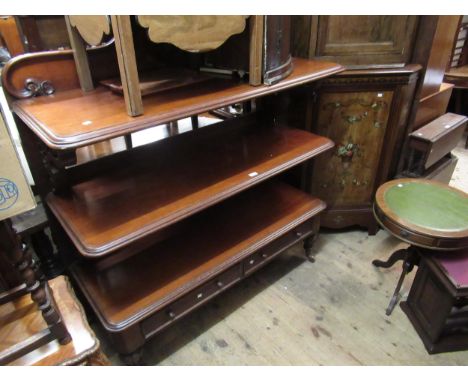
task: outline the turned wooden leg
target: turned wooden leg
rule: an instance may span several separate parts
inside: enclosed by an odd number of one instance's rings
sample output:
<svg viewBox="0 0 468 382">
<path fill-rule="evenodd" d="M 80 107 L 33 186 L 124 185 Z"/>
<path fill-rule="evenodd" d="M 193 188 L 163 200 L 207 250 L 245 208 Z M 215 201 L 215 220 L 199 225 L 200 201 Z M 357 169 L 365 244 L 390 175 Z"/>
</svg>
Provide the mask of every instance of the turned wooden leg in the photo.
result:
<svg viewBox="0 0 468 382">
<path fill-rule="evenodd" d="M 52 258 L 52 255 L 54 252 L 50 239 L 44 231 L 40 231 L 32 234 L 30 238 L 31 244 L 40 262 L 41 268 L 44 274 L 47 279 L 51 279 L 56 277 L 61 274 L 63 269 L 58 269 L 57 264 Z"/>
<path fill-rule="evenodd" d="M 315 254 L 313 250 L 313 246 L 315 241 L 316 241 L 318 234 L 313 234 L 305 239 L 303 243 L 303 246 L 305 253 L 306 258 L 311 262 L 315 262 L 315 258 L 314 256 Z"/>
<path fill-rule="evenodd" d="M 380 228 L 377 222 L 374 221 L 374 223 L 369 225 L 367 228 L 368 228 L 368 234 L 369 236 L 373 236 L 376 235 Z"/>
<path fill-rule="evenodd" d="M 373 261 L 372 260 L 372 264 L 377 267 L 385 268 L 389 268 L 393 266 L 397 261 L 401 260 L 405 260 L 407 255 L 407 249 L 401 249 L 396 251 L 385 261 L 379 260 L 377 259 Z"/>
<path fill-rule="evenodd" d="M 191 116 L 191 121 L 193 131 L 194 130 L 198 129 L 199 127 L 198 115 L 193 115 L 195 116 Z"/>
<path fill-rule="evenodd" d="M 402 269 L 397 285 L 388 306 L 386 310 L 386 315 L 389 316 L 392 312 L 398 301 L 400 297 L 400 291 L 404 280 L 406 275 L 411 272 L 415 265 L 419 264 L 419 254 L 416 248 L 411 246 L 406 249 L 402 249 L 397 251 L 393 253 L 387 261 L 374 260 L 372 263 L 375 266 L 385 268 L 389 268 L 394 265 L 396 261 L 403 260 Z"/>
<path fill-rule="evenodd" d="M 145 365 L 143 361 L 143 347 L 140 347 L 140 348 L 131 353 L 125 354 L 119 354 L 120 358 L 121 358 L 122 362 L 129 366 L 143 366 Z"/>
<path fill-rule="evenodd" d="M 52 334 L 63 344 L 70 342 L 71 338 L 66 328 L 62 318 L 57 308 L 52 294 L 46 281 L 40 281 L 34 269 L 32 256 L 32 252 L 26 245 L 22 243 L 19 237 L 13 229 L 9 221 L 4 221 L 1 226 L 2 234 L 1 238 L 3 242 L 0 243 L 3 249 L 17 269 L 32 299 L 37 305 Z"/>
</svg>

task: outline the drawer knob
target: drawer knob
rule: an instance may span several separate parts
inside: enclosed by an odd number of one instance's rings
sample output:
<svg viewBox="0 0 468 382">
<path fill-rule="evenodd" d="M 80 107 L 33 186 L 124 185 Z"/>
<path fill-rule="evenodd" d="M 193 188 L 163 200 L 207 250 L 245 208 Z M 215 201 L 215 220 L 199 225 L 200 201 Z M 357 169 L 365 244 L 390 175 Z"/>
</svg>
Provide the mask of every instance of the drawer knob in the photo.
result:
<svg viewBox="0 0 468 382">
<path fill-rule="evenodd" d="M 216 285 L 220 288 L 222 288 L 224 285 L 222 281 L 217 281 Z"/>
<path fill-rule="evenodd" d="M 203 293 L 198 293 L 197 295 L 197 299 L 201 299 L 203 297 Z"/>
<path fill-rule="evenodd" d="M 264 259 L 265 259 L 269 256 L 265 253 L 262 253 L 261 257 Z"/>
<path fill-rule="evenodd" d="M 253 260 L 252 258 L 249 262 L 250 265 L 254 264 L 255 262 L 254 258 Z"/>
<path fill-rule="evenodd" d="M 175 319 L 175 313 L 173 311 L 169 310 L 167 313 L 169 317 L 173 319 L 174 317 Z"/>
<path fill-rule="evenodd" d="M 301 237 L 302 235 L 302 233 L 298 231 L 295 231 L 295 235 L 298 237 Z"/>
</svg>

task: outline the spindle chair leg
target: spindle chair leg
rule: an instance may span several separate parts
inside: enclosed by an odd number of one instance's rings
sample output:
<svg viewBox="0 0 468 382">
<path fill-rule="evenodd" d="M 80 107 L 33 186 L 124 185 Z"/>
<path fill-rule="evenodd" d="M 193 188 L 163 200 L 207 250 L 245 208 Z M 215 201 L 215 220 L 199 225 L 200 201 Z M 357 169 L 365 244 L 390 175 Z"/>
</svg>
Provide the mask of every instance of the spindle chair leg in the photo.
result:
<svg viewBox="0 0 468 382">
<path fill-rule="evenodd" d="M 40 281 L 34 265 L 32 253 L 31 249 L 21 242 L 21 240 L 12 227 L 9 221 L 1 222 L 4 235 L 2 248 L 9 257 L 10 261 L 14 264 L 26 286 L 26 290 L 30 293 L 32 299 L 37 305 L 50 330 L 62 345 L 70 342 L 71 338 L 66 328 L 62 318 L 57 308 L 52 294 L 46 281 Z"/>
</svg>

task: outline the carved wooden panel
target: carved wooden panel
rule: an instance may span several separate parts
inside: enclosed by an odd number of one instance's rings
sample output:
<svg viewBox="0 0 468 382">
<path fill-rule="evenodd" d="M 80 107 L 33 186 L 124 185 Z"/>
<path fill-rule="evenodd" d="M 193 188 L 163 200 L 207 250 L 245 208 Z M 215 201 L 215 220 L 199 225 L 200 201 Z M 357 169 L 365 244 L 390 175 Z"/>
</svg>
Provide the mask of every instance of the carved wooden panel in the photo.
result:
<svg viewBox="0 0 468 382">
<path fill-rule="evenodd" d="M 193 52 L 197 52 L 208 51 L 216 48 L 223 44 L 230 36 L 240 33 L 245 29 L 247 16 L 238 16 L 231 15 L 217 16 L 213 15 L 207 16 L 171 16 L 149 15 L 142 15 L 137 17 L 139 24 L 148 29 L 148 35 L 151 41 L 158 43 L 166 42 L 173 44 L 181 49 Z"/>
<path fill-rule="evenodd" d="M 317 31 L 312 30 L 312 34 L 316 36 L 316 47 L 312 47 L 312 54 L 315 49 L 315 55 L 335 60 L 343 64 L 354 65 L 400 64 L 407 63 L 411 53 L 411 48 L 417 25 L 418 16 L 378 16 L 374 15 L 352 16 L 319 16 Z M 314 43 L 314 38 L 311 34 L 311 43 Z"/>
<path fill-rule="evenodd" d="M 319 111 L 317 127 L 317 133 L 328 137 L 335 142 L 336 147 L 316 159 L 314 166 L 314 173 L 321 175 L 313 177 L 312 194 L 327 202 L 328 207 L 368 204 L 372 199 L 374 184 L 378 168 L 393 96 L 393 91 L 378 92 L 366 91 L 365 92 L 339 93 L 322 93 L 319 102 Z"/>
<path fill-rule="evenodd" d="M 79 15 L 71 15 L 68 16 L 71 25 L 77 29 L 84 41 L 86 41 L 89 45 L 93 46 L 97 46 L 101 43 L 104 36 L 110 34 L 111 29 L 110 24 L 110 20 L 109 16 L 105 15 L 87 15 L 83 16 Z"/>
</svg>

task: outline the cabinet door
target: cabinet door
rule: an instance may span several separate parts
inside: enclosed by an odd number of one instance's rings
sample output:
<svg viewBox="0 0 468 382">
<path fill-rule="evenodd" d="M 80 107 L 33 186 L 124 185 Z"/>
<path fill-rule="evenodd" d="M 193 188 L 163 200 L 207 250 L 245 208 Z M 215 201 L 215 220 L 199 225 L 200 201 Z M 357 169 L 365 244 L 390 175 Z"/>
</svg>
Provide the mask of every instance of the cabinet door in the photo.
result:
<svg viewBox="0 0 468 382">
<path fill-rule="evenodd" d="M 322 93 L 319 100 L 316 132 L 321 135 L 327 136 L 335 142 L 335 148 L 315 159 L 312 184 L 312 193 L 328 203 L 329 208 L 359 205 L 367 205 L 371 202 L 383 144 L 393 96 L 393 91 L 364 91 L 348 93 Z"/>
<path fill-rule="evenodd" d="M 315 54 L 343 64 L 352 65 L 399 64 L 406 63 L 410 55 L 417 24 L 417 16 L 380 16 L 374 15 L 352 16 L 318 16 L 317 42 Z"/>
</svg>

